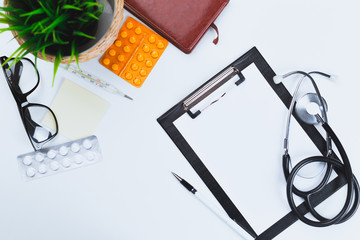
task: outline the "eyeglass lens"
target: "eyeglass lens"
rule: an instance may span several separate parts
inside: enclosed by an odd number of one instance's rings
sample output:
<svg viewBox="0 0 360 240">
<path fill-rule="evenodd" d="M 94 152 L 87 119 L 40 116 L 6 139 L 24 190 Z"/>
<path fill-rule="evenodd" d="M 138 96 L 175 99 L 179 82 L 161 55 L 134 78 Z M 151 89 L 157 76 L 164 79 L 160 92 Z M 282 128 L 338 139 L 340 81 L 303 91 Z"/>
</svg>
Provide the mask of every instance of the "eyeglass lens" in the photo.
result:
<svg viewBox="0 0 360 240">
<path fill-rule="evenodd" d="M 39 81 L 37 72 L 35 66 L 29 61 L 25 59 L 24 59 L 20 61 L 19 61 L 15 64 L 16 63 L 12 64 L 14 60 L 9 60 L 8 65 L 8 66 L 12 66 L 9 69 L 5 68 L 6 74 L 11 81 L 12 87 L 20 94 L 25 94 L 32 90 L 37 85 L 38 81 Z"/>
<path fill-rule="evenodd" d="M 53 114 L 47 107 L 40 105 L 28 105 L 24 110 L 24 122 L 27 131 L 29 135 L 35 143 L 41 143 L 49 139 L 56 134 L 56 123 L 55 118 Z M 37 147 L 39 146 L 34 146 Z"/>
</svg>

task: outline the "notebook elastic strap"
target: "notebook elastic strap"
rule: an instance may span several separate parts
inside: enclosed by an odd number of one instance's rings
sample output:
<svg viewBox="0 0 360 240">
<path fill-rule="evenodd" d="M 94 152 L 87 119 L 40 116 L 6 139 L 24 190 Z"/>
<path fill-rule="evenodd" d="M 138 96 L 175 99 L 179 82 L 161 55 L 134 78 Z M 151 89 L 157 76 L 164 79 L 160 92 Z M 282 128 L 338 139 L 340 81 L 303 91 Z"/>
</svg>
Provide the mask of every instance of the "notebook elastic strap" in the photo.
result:
<svg viewBox="0 0 360 240">
<path fill-rule="evenodd" d="M 218 43 L 219 39 L 219 32 L 217 26 L 216 27 L 215 23 L 213 23 L 209 26 L 211 27 L 216 31 L 217 35 L 217 36 L 213 41 L 214 44 L 216 45 Z"/>
</svg>

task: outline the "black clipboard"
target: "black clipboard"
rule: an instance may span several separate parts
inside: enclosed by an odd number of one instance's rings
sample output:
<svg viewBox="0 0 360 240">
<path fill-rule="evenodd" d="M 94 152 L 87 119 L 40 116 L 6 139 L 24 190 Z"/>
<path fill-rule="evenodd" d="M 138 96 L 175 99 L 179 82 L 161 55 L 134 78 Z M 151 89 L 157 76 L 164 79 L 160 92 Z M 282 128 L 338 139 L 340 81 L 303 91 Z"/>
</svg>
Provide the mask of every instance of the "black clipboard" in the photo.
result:
<svg viewBox="0 0 360 240">
<path fill-rule="evenodd" d="M 194 106 L 224 84 L 228 80 L 236 75 L 240 79 L 234 83 L 240 88 L 242 82 L 246 80 L 241 72 L 250 65 L 254 64 L 271 88 L 287 108 L 289 108 L 292 97 L 285 86 L 281 83 L 276 85 L 272 79 L 276 74 L 263 57 L 256 47 L 253 48 L 230 64 L 221 71 L 190 94 L 157 119 L 159 123 L 187 160 L 226 212 L 230 218 L 256 239 L 260 240 L 265 239 L 272 239 L 298 220 L 295 214 L 291 211 L 276 222 L 260 234 L 256 233 L 243 215 L 238 209 L 205 165 L 174 124 L 175 121 L 185 114 L 189 114 L 192 118 L 196 118 L 202 111 L 191 111 Z M 312 196 L 312 200 L 315 206 L 322 202 L 347 183 L 342 177 L 336 177 L 320 191 Z M 293 116 L 317 148 L 322 153 L 326 153 L 326 142 L 319 131 L 314 126 L 303 123 L 294 112 Z M 304 215 L 308 212 L 304 202 L 296 208 Z M 244 208 L 247 206 L 240 206 Z"/>
</svg>

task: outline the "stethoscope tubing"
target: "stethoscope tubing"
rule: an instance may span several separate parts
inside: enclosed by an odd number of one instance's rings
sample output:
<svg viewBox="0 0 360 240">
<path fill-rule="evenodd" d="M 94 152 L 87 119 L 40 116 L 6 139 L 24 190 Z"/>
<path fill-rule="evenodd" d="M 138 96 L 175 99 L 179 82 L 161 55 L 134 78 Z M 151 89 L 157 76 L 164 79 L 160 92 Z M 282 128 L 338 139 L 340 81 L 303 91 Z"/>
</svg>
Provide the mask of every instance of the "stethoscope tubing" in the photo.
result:
<svg viewBox="0 0 360 240">
<path fill-rule="evenodd" d="M 284 150 L 285 152 L 282 159 L 284 175 L 287 181 L 286 192 L 289 205 L 292 210 L 300 220 L 309 225 L 317 227 L 324 227 L 344 222 L 351 218 L 357 210 L 359 205 L 359 185 L 355 176 L 353 175 L 349 159 L 339 139 L 329 125 L 324 101 L 314 80 L 310 75 L 313 74 L 319 74 L 329 78 L 331 76 L 324 73 L 318 72 L 312 72 L 308 73 L 300 71 L 295 71 L 287 74 L 283 75 L 283 79 L 294 74 L 302 74 L 303 76 L 297 85 L 290 106 L 287 120 L 286 133 L 284 141 Z M 322 126 L 326 133 L 327 151 L 323 156 L 315 156 L 304 159 L 294 166 L 290 172 L 290 163 L 291 159 L 288 153 L 289 144 L 288 137 L 289 137 L 290 121 L 295 105 L 297 94 L 303 81 L 307 77 L 310 79 L 320 102 L 321 117 L 318 113 L 317 118 L 322 124 Z M 329 219 L 324 217 L 315 210 L 316 204 L 311 201 L 311 197 L 315 194 L 319 193 L 327 184 L 334 169 L 335 169 L 338 175 L 346 180 L 347 184 L 347 194 L 345 202 L 342 208 L 336 216 Z M 308 191 L 301 191 L 294 186 L 294 181 L 300 170 L 307 165 L 315 162 L 324 162 L 327 166 L 327 170 L 321 182 L 314 188 Z M 304 199 L 307 209 L 318 221 L 314 221 L 307 218 L 297 209 L 294 200 L 294 194 Z M 334 157 L 331 147 L 331 141 L 334 142 L 340 155 L 342 162 Z"/>
<path fill-rule="evenodd" d="M 285 179 L 288 179 L 290 172 L 290 167 L 291 159 L 289 153 L 289 137 L 291 117 L 295 106 L 297 95 L 299 91 L 301 85 L 306 77 L 310 79 L 313 86 L 322 106 L 321 113 L 323 117 L 325 122 L 328 122 L 327 114 L 325 110 L 325 104 L 322 97 L 318 87 L 315 81 L 310 74 L 318 74 L 330 78 L 330 75 L 317 71 L 313 71 L 308 73 L 301 71 L 294 71 L 284 75 L 283 78 L 285 78 L 295 74 L 299 74 L 304 75 L 299 81 L 294 92 L 291 103 L 289 109 L 287 119 L 286 132 L 284 140 L 284 153 L 282 161 L 283 165 L 283 170 Z M 321 182 L 317 186 L 312 189 L 308 191 L 302 191 L 297 188 L 293 185 L 293 192 L 300 197 L 304 198 L 306 200 L 308 195 L 312 194 L 318 191 L 324 187 L 327 183 L 330 178 L 333 169 L 331 165 L 327 163 L 326 167 L 326 171 L 324 176 Z M 327 150 L 326 154 L 330 154 L 332 152 L 331 145 L 331 139 L 328 133 L 326 131 L 326 138 Z"/>
</svg>

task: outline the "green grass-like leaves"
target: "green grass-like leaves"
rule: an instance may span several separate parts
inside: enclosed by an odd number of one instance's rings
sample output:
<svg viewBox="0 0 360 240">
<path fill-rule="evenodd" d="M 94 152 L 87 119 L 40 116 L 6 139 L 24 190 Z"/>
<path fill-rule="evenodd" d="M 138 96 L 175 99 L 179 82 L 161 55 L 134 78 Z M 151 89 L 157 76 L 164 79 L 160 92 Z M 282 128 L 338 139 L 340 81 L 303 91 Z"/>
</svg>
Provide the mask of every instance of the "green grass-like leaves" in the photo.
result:
<svg viewBox="0 0 360 240">
<path fill-rule="evenodd" d="M 63 56 L 70 56 L 70 62 L 75 58 L 78 65 L 79 56 L 78 47 L 87 41 L 94 38 L 94 33 L 95 25 L 103 11 L 104 6 L 104 2 L 99 3 L 95 0 L 10 0 L 7 7 L 0 7 L 0 23 L 8 24 L 8 27 L 0 28 L 0 34 L 6 31 L 17 31 L 17 37 L 27 40 L 19 48 L 15 50 L 11 56 L 15 58 L 12 65 L 29 53 L 33 53 L 36 57 L 39 52 L 46 61 L 45 53 L 55 54 L 53 81 L 54 82 L 55 76 Z"/>
</svg>

